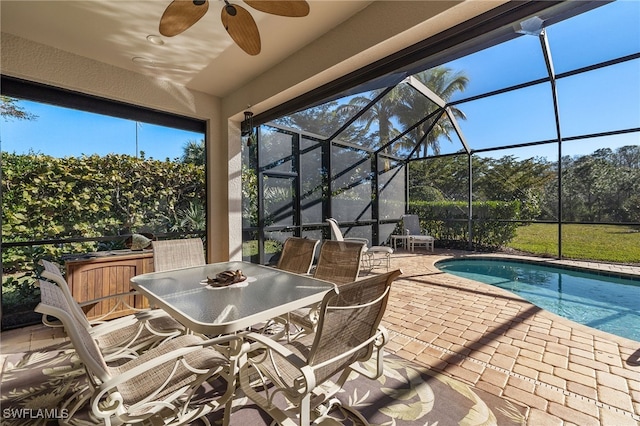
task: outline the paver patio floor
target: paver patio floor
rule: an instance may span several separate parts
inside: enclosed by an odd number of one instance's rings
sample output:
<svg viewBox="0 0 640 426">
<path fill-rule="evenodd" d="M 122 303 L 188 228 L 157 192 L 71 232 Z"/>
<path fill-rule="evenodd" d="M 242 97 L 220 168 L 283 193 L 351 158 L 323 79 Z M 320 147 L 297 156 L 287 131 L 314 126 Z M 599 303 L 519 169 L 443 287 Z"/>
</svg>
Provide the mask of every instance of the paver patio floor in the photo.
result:
<svg viewBox="0 0 640 426">
<path fill-rule="evenodd" d="M 403 269 L 403 275 L 393 284 L 391 296 L 383 322 L 390 332 L 391 340 L 387 347 L 388 351 L 466 382 L 497 395 L 529 407 L 527 424 L 532 426 L 549 425 L 605 425 L 609 426 L 640 425 L 640 342 L 618 337 L 575 323 L 543 310 L 505 290 L 446 274 L 433 266 L 439 260 L 470 253 L 435 249 L 435 253 L 425 252 L 408 253 L 398 249 L 392 256 L 391 267 Z M 34 350 L 65 338 L 62 330 L 33 325 L 28 328 L 3 332 L 0 336 L 0 353 Z M 581 266 L 626 272 L 640 275 L 640 268 L 605 265 L 583 262 Z"/>
<path fill-rule="evenodd" d="M 393 285 L 390 301 L 383 322 L 390 329 L 391 339 L 388 350 L 402 357 L 424 365 L 529 407 L 528 425 L 640 425 L 640 343 L 578 324 L 541 309 L 505 290 L 441 272 L 433 264 L 439 260 L 470 253 L 435 249 L 435 253 L 410 253 L 398 251 L 392 256 L 391 267 L 402 269 L 404 273 Z M 580 262 L 580 266 L 624 272 L 640 275 L 640 268 Z"/>
</svg>

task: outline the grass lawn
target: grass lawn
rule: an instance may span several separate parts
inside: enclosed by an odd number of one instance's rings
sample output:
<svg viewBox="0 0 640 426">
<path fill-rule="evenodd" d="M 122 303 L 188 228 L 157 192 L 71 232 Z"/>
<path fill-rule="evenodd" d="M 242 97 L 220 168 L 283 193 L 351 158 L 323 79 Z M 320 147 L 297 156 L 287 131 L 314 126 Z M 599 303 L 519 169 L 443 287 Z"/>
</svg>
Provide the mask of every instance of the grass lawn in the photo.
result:
<svg viewBox="0 0 640 426">
<path fill-rule="evenodd" d="M 243 242 L 243 257 L 256 256 L 258 255 L 258 240 L 251 240 Z M 265 240 L 265 252 L 267 255 L 277 253 L 282 250 L 282 244 L 276 242 L 272 240 Z"/>
<path fill-rule="evenodd" d="M 640 264 L 640 231 L 630 227 L 607 225 L 580 225 L 568 224 L 562 226 L 562 243 L 563 257 L 575 259 L 586 259 L 606 262 L 629 263 Z M 515 238 L 506 246 L 513 249 L 538 255 L 557 256 L 558 252 L 557 242 L 558 236 L 558 226 L 553 224 L 533 224 L 519 227 Z"/>
</svg>

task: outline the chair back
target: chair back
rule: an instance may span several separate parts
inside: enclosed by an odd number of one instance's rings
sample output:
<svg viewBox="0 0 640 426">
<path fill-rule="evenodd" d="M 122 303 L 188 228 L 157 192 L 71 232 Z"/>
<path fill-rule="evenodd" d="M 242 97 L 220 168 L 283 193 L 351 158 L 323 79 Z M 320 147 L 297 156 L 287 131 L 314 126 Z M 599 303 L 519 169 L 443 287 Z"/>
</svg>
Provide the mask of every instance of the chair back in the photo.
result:
<svg viewBox="0 0 640 426">
<path fill-rule="evenodd" d="M 283 249 L 277 264 L 277 269 L 299 274 L 309 274 L 314 259 L 316 248 L 319 242 L 318 240 L 298 237 L 289 237 L 284 243 Z"/>
<path fill-rule="evenodd" d="M 316 381 L 320 383 L 346 368 L 357 361 L 365 361 L 371 357 L 379 325 L 386 308 L 389 296 L 391 283 L 402 273 L 399 269 L 340 286 L 327 294 L 323 300 L 319 313 L 318 326 L 308 360 L 310 366 L 317 366 L 341 355 L 353 351 L 353 353 L 337 359 L 315 369 Z"/>
<path fill-rule="evenodd" d="M 62 292 L 68 302 L 69 308 L 76 321 L 83 326 L 86 330 L 90 330 L 92 327 L 86 316 L 78 304 L 73 297 L 69 286 L 58 267 L 53 263 L 41 258 L 40 263 L 44 268 L 44 269 L 40 276 L 56 283 Z"/>
<path fill-rule="evenodd" d="M 332 236 L 332 240 L 340 241 L 344 241 L 344 237 L 339 227 L 338 223 L 335 219 L 331 218 L 327 218 L 326 220 L 329 224 L 331 229 Z"/>
<path fill-rule="evenodd" d="M 97 344 L 89 332 L 82 324 L 78 322 L 67 299 L 64 294 L 61 288 L 52 283 L 38 279 L 38 284 L 40 288 L 41 302 L 36 306 L 35 311 L 43 314 L 52 316 L 61 321 L 80 359 L 87 369 L 91 380 L 94 381 L 92 375 L 96 377 L 103 382 L 111 378 L 104 357 Z"/>
<path fill-rule="evenodd" d="M 365 247 L 362 243 L 345 241 L 325 240 L 322 245 L 316 267 L 313 277 L 331 282 L 338 285 L 355 281 L 359 274 L 362 256 Z"/>
<path fill-rule="evenodd" d="M 154 270 L 157 272 L 174 269 L 205 265 L 205 260 L 203 243 L 200 238 L 189 238 L 187 239 L 180 239 L 156 241 L 152 241 Z"/>
<path fill-rule="evenodd" d="M 409 235 L 421 235 L 422 233 L 420 226 L 419 219 L 417 215 L 402 215 L 402 219 L 404 234 Z"/>
</svg>

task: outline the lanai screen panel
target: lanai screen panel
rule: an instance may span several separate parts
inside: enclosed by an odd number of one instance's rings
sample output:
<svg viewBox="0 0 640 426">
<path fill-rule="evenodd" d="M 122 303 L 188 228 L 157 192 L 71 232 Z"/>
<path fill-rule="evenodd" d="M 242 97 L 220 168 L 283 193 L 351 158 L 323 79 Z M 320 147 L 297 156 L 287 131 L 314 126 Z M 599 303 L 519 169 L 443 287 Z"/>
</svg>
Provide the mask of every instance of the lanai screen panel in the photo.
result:
<svg viewBox="0 0 640 426">
<path fill-rule="evenodd" d="M 616 224 L 640 222 L 640 132 L 627 134 L 590 138 L 563 143 L 562 196 L 562 251 L 564 256 L 580 258 L 597 257 L 598 253 L 589 253 L 584 250 L 594 238 L 608 247 L 608 251 L 615 251 L 620 262 L 638 262 L 637 254 L 627 248 L 639 247 L 640 237 L 632 228 L 616 226 Z"/>
<path fill-rule="evenodd" d="M 283 172 L 288 173 L 295 172 L 293 160 L 294 152 L 294 134 L 274 127 L 266 126 L 260 128 L 260 135 L 258 147 L 259 149 L 259 172 Z"/>
<path fill-rule="evenodd" d="M 562 78 L 557 82 L 562 134 L 563 138 L 635 128 L 640 127 L 640 103 L 637 96 L 629 96 L 630 93 L 640 94 L 640 59 L 636 59 Z"/>
<path fill-rule="evenodd" d="M 469 145 L 474 150 L 540 141 L 557 139 L 553 101 L 549 83 L 542 83 L 536 85 L 462 103 L 456 105 L 464 114 L 466 118 L 458 121 Z"/>
<path fill-rule="evenodd" d="M 326 193 L 326 184 L 327 172 L 324 168 L 322 162 L 322 142 L 313 138 L 302 136 L 300 143 L 300 173 L 301 187 L 300 204 L 302 224 L 319 223 L 323 222 L 323 205 Z"/>
<path fill-rule="evenodd" d="M 406 165 L 401 161 L 381 155 L 378 162 L 378 218 L 383 222 L 379 226 L 379 240 L 381 243 L 387 241 L 396 228 L 396 223 L 384 223 L 384 221 L 398 219 L 405 213 L 405 209 Z"/>
<path fill-rule="evenodd" d="M 380 155 L 378 163 L 378 168 L 379 172 L 378 179 L 378 188 L 379 200 L 378 204 L 379 214 L 379 219 L 386 220 L 399 218 L 404 214 L 405 208 L 405 194 L 406 168 L 402 161 Z"/>
<path fill-rule="evenodd" d="M 332 215 L 339 222 L 353 222 L 372 219 L 371 209 L 372 199 L 372 174 L 370 153 L 364 150 L 334 144 L 331 149 L 331 185 Z"/>
<path fill-rule="evenodd" d="M 264 220 L 265 226 L 290 226 L 294 225 L 295 204 L 295 197 L 296 191 L 294 179 L 290 177 L 264 176 L 263 190 L 264 198 L 263 204 L 264 208 Z"/>
<path fill-rule="evenodd" d="M 456 73 L 465 76 L 467 80 L 464 89 L 452 91 L 449 101 L 453 102 L 496 91 L 544 78 L 548 76 L 538 37 L 520 35 L 511 40 L 446 63 L 441 67 L 450 69 L 452 75 Z"/>
<path fill-rule="evenodd" d="M 623 0 L 604 4 L 591 11 L 554 24 L 545 29 L 549 39 L 556 73 L 560 74 L 629 55 L 636 54 L 640 51 L 640 27 L 638 23 L 640 15 L 640 2 Z"/>
</svg>

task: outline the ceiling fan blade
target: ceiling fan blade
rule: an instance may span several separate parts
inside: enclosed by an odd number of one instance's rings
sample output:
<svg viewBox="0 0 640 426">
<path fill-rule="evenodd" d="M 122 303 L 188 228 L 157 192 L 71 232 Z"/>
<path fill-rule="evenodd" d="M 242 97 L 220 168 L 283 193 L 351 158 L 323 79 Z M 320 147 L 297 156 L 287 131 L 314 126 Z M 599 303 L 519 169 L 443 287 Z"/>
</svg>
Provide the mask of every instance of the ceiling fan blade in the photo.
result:
<svg viewBox="0 0 640 426">
<path fill-rule="evenodd" d="M 166 9 L 163 14 L 160 21 L 159 30 L 160 34 L 169 37 L 177 35 L 189 28 L 205 15 L 209 6 L 208 0 L 173 0 Z"/>
<path fill-rule="evenodd" d="M 260 53 L 261 49 L 261 42 L 258 28 L 251 14 L 245 9 L 237 5 L 226 4 L 222 9 L 221 18 L 223 24 L 226 30 L 237 45 L 250 55 L 256 55 Z"/>
<path fill-rule="evenodd" d="M 288 17 L 303 17 L 308 15 L 310 10 L 309 4 L 304 0 L 244 0 L 248 5 L 255 9 L 266 13 Z"/>
</svg>

